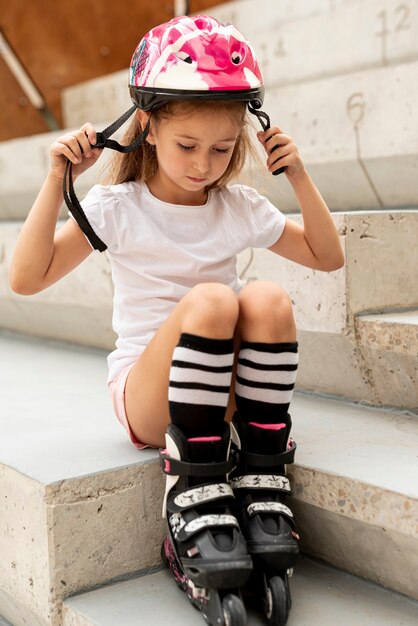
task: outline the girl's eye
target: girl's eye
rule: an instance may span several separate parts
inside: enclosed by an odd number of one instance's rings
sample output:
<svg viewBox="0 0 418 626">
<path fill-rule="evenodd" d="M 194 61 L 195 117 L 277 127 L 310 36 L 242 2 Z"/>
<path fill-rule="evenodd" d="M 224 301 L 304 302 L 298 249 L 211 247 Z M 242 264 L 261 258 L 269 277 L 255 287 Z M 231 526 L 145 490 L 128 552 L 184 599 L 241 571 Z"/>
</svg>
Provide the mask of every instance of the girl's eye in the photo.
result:
<svg viewBox="0 0 418 626">
<path fill-rule="evenodd" d="M 182 144 L 179 143 L 177 144 L 179 148 L 185 151 L 189 151 L 193 150 L 194 147 L 192 146 L 186 146 Z"/>
<path fill-rule="evenodd" d="M 225 154 L 229 152 L 230 152 L 230 148 L 215 148 L 214 150 L 219 153 Z"/>
</svg>

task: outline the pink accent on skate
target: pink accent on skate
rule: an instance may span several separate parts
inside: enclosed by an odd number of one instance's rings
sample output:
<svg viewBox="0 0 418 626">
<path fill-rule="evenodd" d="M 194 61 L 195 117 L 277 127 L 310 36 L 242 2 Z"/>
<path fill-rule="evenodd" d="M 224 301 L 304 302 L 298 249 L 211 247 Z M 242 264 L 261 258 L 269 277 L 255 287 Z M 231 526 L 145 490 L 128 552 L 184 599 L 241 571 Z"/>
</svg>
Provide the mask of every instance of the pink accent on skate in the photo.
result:
<svg viewBox="0 0 418 626">
<path fill-rule="evenodd" d="M 209 437 L 200 437 L 190 438 L 186 441 L 191 442 L 211 442 L 220 441 L 221 439 L 221 437 L 217 436 L 213 436 Z"/>
<path fill-rule="evenodd" d="M 165 464 L 164 471 L 167 473 L 171 472 L 170 471 L 170 461 L 167 459 L 165 459 Z M 163 449 L 161 449 L 160 454 L 162 455 L 166 455 L 167 453 L 167 448 Z"/>
<path fill-rule="evenodd" d="M 276 424 L 263 424 L 252 422 L 249 423 L 250 426 L 255 426 L 255 427 L 267 430 L 273 430 L 278 431 L 284 428 L 286 428 L 286 424 L 282 423 Z"/>
<path fill-rule="evenodd" d="M 177 560 L 173 547 L 168 537 L 166 537 L 163 542 L 164 550 L 165 555 L 167 559 L 167 563 L 172 572 L 177 583 L 182 587 L 184 591 L 187 591 L 188 585 L 188 577 L 182 572 L 181 567 Z"/>
</svg>

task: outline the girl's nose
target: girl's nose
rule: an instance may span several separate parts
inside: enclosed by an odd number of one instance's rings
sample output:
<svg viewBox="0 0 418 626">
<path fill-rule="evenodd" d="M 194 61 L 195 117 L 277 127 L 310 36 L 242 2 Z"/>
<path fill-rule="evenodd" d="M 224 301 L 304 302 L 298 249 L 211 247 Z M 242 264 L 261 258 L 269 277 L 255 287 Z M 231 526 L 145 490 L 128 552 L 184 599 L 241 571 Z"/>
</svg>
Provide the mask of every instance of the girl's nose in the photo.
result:
<svg viewBox="0 0 418 626">
<path fill-rule="evenodd" d="M 196 157 L 194 163 L 194 167 L 198 173 L 202 175 L 208 172 L 210 168 L 210 164 L 209 155 L 205 154 L 199 154 L 201 155 L 196 155 Z"/>
</svg>

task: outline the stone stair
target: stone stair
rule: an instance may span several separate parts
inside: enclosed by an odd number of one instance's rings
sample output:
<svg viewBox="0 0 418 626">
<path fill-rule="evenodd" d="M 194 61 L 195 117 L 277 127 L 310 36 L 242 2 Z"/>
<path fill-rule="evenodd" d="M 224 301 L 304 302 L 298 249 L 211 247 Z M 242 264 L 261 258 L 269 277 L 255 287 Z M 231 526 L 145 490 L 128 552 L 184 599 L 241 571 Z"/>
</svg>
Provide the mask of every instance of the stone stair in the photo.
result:
<svg viewBox="0 0 418 626">
<path fill-rule="evenodd" d="M 0 380 L 3 419 L 0 423 L 0 495 L 3 503 L 0 521 L 0 612 L 14 625 L 60 626 L 62 604 L 68 596 L 135 576 L 141 577 L 115 589 L 123 591 L 117 610 L 123 610 L 124 589 L 147 589 L 152 582 L 146 575 L 160 569 L 160 549 L 164 531 L 161 509 L 163 482 L 155 451 L 135 451 L 112 414 L 105 387 L 106 368 L 105 352 L 6 334 L 0 333 L 0 351 L 7 366 Z M 293 433 L 298 445 L 297 462 L 290 473 L 293 490 L 292 507 L 297 516 L 304 552 L 408 596 L 416 597 L 418 478 L 415 461 L 418 442 L 418 421 L 408 415 L 297 393 L 292 404 Z M 64 625 L 107 623 L 87 621 L 73 615 L 83 603 L 83 598 L 69 602 Z M 395 595 L 390 596 L 408 613 L 413 604 Z M 156 576 L 157 597 L 165 583 L 166 573 Z M 306 573 L 302 568 L 301 579 L 295 578 L 296 591 Z"/>
<path fill-rule="evenodd" d="M 298 385 L 305 390 L 342 396 L 377 405 L 397 406 L 415 411 L 418 407 L 418 282 L 417 277 L 418 257 L 418 210 L 401 211 L 385 211 L 336 213 L 334 217 L 340 232 L 346 256 L 346 267 L 330 274 L 314 271 L 291 263 L 263 250 L 247 251 L 239 257 L 239 269 L 244 279 L 265 278 L 281 284 L 293 297 L 301 351 Z M 18 223 L 0 223 L 0 234 L 3 244 L 3 255 L 0 264 L 0 326 L 12 330 L 112 350 L 115 338 L 111 327 L 112 289 L 110 270 L 106 255 L 92 254 L 83 265 L 48 290 L 29 298 L 14 294 L 8 285 L 7 271 L 19 229 Z M 299 221 L 299 216 L 291 215 L 292 220 Z M 317 368 L 318 358 L 321 363 L 321 371 Z M 390 319 L 385 311 L 392 311 Z"/>
<path fill-rule="evenodd" d="M 351 573 L 347 574 L 304 557 L 291 583 L 295 602 L 288 625 L 418 625 L 417 585 L 418 559 L 418 471 L 417 467 L 418 405 L 418 141 L 411 129 L 417 126 L 418 14 L 418 0 L 395 4 L 385 0 L 313 0 L 307 4 L 286 0 L 238 0 L 213 9 L 211 14 L 234 23 L 253 41 L 266 70 L 266 112 L 296 139 L 307 166 L 332 209 L 346 254 L 346 267 L 330 274 L 311 271 L 261 250 L 245 251 L 237 261 L 243 280 L 269 279 L 282 285 L 293 297 L 301 357 L 297 392 L 291 407 L 295 439 L 298 443 L 297 463 L 290 469 L 293 488 L 293 507 L 298 520 L 304 554 Z M 30 298 L 11 293 L 6 275 L 19 229 L 47 171 L 49 146 L 57 132 L 0 143 L 0 330 L 0 353 L 2 358 L 0 440 L 0 614 L 14 626 L 129 626 L 135 622 L 203 623 L 161 567 L 159 551 L 164 529 L 161 512 L 163 482 L 155 451 L 135 451 L 114 418 L 106 388 L 106 353 L 113 348 L 115 336 L 111 327 L 112 283 L 106 255 L 95 254 L 58 284 Z M 125 71 L 66 90 L 62 101 L 67 127 L 76 127 L 88 119 L 101 129 L 129 107 Z M 295 200 L 285 178 L 257 175 L 252 182 L 297 222 Z M 99 163 L 76 183 L 80 195 L 98 180 L 103 164 Z M 261 625 L 260 617 L 250 614 L 249 626 Z"/>
<path fill-rule="evenodd" d="M 293 604 L 287 626 L 336 626 L 359 626 L 413 626 L 417 624 L 416 614 L 417 606 L 414 602 L 331 568 L 327 567 L 304 558 L 290 582 L 293 596 Z M 170 579 L 170 575 L 166 570 L 140 579 L 134 579 L 69 599 L 64 605 L 63 626 L 113 626 L 120 624 L 127 626 L 137 626 L 139 614 L 143 623 L 172 624 L 176 626 L 197 626 L 205 622 L 192 610 L 183 593 L 177 589 Z M 248 626 L 264 626 L 267 622 L 250 609 L 248 617 Z"/>
</svg>

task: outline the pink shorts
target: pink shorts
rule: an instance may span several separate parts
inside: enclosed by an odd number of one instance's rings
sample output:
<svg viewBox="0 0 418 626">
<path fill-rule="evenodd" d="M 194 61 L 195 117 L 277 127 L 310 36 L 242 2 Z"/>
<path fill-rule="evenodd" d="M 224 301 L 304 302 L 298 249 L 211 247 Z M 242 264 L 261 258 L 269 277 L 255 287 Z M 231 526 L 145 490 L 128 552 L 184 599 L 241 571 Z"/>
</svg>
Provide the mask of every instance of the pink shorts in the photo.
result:
<svg viewBox="0 0 418 626">
<path fill-rule="evenodd" d="M 118 420 L 126 430 L 134 446 L 139 449 L 152 448 L 153 446 L 139 442 L 132 431 L 128 421 L 125 405 L 125 388 L 127 379 L 130 371 L 135 364 L 134 362 L 122 370 L 122 372 L 112 381 L 108 385 L 113 405 L 114 411 Z"/>
</svg>

